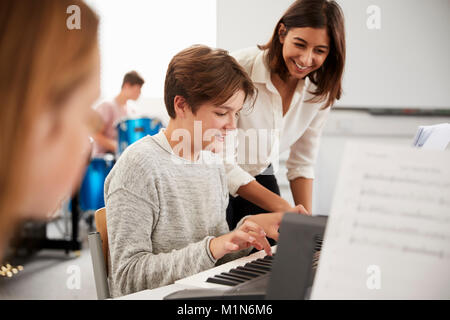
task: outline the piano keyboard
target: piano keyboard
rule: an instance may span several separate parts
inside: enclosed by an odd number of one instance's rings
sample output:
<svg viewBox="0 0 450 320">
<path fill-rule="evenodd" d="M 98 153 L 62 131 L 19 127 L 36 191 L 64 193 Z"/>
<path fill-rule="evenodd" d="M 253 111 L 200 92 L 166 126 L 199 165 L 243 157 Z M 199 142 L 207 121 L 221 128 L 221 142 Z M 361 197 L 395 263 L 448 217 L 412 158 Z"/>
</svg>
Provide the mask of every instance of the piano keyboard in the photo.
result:
<svg viewBox="0 0 450 320">
<path fill-rule="evenodd" d="M 258 258 L 250 262 L 245 263 L 244 265 L 240 265 L 232 269 L 227 272 L 222 272 L 213 276 L 208 278 L 205 282 L 213 283 L 230 286 L 235 286 L 266 274 L 270 273 L 275 255 L 274 253 L 273 256 L 266 256 L 262 258 Z M 313 270 L 317 269 L 323 238 L 316 236 L 314 240 L 315 242 L 314 253 L 312 263 L 312 268 Z"/>
<path fill-rule="evenodd" d="M 184 278 L 177 281 L 175 283 L 194 288 L 220 288 L 227 289 L 266 274 L 270 273 L 273 261 L 274 261 L 277 246 L 275 244 L 272 248 L 273 256 L 267 256 L 263 250 L 257 252 L 245 257 L 240 258 L 189 277 Z M 317 269 L 322 245 L 322 237 L 317 237 L 314 239 L 315 243 L 312 265 L 313 270 Z"/>
<path fill-rule="evenodd" d="M 314 240 L 315 240 L 314 254 L 313 255 L 312 267 L 314 271 L 317 269 L 319 261 L 321 249 L 322 248 L 323 238 L 317 235 L 316 235 Z"/>
<path fill-rule="evenodd" d="M 254 261 L 258 259 L 264 259 L 266 256 L 264 249 L 248 256 L 243 257 L 229 262 L 213 268 L 179 280 L 174 283 L 183 285 L 187 287 L 196 288 L 202 288 L 229 289 L 230 285 L 224 282 L 220 283 L 214 282 L 207 282 L 208 278 L 215 278 L 216 275 L 223 273 L 234 273 L 229 271 L 236 269 Z M 276 251 L 276 246 L 272 246 L 272 253 L 274 254 Z"/>
<path fill-rule="evenodd" d="M 227 272 L 220 273 L 208 278 L 205 282 L 220 284 L 229 286 L 233 286 L 237 285 L 266 274 L 270 272 L 274 256 L 266 256 L 263 258 L 259 258 L 247 263 L 242 266 L 238 266 L 232 269 Z"/>
</svg>

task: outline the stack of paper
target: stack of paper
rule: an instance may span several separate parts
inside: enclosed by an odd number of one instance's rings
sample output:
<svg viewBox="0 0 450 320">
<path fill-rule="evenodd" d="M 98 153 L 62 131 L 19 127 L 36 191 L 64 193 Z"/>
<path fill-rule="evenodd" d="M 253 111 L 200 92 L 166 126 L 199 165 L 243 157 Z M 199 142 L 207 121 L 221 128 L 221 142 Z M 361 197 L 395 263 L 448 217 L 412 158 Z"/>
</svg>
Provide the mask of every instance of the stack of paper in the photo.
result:
<svg viewBox="0 0 450 320">
<path fill-rule="evenodd" d="M 414 138 L 413 143 L 414 146 L 426 149 L 445 150 L 450 141 L 450 123 L 443 123 L 439 124 L 428 126 L 419 126 L 418 130 Z"/>
</svg>

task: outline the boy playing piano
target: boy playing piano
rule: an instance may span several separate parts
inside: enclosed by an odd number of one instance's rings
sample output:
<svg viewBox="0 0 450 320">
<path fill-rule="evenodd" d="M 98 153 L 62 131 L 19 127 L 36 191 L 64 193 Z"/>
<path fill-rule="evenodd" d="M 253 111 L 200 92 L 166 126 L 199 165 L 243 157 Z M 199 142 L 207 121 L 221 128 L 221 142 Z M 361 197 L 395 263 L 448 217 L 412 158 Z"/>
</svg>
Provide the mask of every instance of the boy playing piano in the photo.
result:
<svg viewBox="0 0 450 320">
<path fill-rule="evenodd" d="M 271 213 L 244 217 L 233 231 L 229 231 L 225 214 L 228 203 L 228 192 L 224 169 L 221 161 L 208 163 L 202 160 L 202 154 L 212 154 L 208 150 L 219 151 L 228 131 L 236 129 L 236 118 L 246 99 L 250 99 L 256 94 L 256 90 L 246 73 L 226 51 L 202 46 L 193 46 L 178 53 L 171 61 L 166 74 L 164 98 L 170 118 L 168 127 L 156 135 L 145 137 L 128 148 L 122 155 L 105 181 L 105 198 L 110 257 L 109 269 L 111 293 L 113 297 L 170 284 L 177 280 L 213 267 L 219 262 L 247 255 L 253 247 L 271 254 L 266 235 L 277 240 L 282 213 Z M 304 209 L 297 207 L 292 210 L 299 212 Z"/>
</svg>

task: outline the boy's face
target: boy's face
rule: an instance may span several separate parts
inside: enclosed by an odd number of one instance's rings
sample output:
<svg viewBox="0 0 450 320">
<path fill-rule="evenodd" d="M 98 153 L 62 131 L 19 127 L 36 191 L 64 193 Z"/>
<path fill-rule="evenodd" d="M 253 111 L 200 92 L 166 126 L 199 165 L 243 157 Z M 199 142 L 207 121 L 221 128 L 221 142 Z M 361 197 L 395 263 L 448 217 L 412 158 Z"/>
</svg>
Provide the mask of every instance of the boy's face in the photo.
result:
<svg viewBox="0 0 450 320">
<path fill-rule="evenodd" d="M 124 90 L 129 100 L 131 100 L 135 101 L 140 97 L 141 91 L 142 86 L 138 84 L 132 85 L 125 83 L 123 89 L 121 90 Z"/>
<path fill-rule="evenodd" d="M 202 137 L 201 144 L 201 149 L 216 152 L 220 152 L 223 148 L 225 137 L 231 130 L 235 130 L 238 115 L 243 106 L 245 95 L 242 90 L 238 90 L 232 97 L 220 106 L 216 106 L 208 102 L 201 105 L 197 110 L 195 116 L 189 109 L 186 120 L 193 125 L 190 129 L 194 142 L 199 146 L 199 141 L 200 132 Z M 198 148 L 195 144 L 194 149 Z"/>
</svg>

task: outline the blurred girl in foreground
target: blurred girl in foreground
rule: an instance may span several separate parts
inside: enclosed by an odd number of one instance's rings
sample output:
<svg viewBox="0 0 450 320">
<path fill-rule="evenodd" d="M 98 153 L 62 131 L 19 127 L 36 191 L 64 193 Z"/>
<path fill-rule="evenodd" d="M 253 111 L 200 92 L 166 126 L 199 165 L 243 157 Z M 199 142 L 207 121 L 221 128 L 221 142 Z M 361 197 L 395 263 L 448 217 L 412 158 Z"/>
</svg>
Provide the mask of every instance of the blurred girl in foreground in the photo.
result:
<svg viewBox="0 0 450 320">
<path fill-rule="evenodd" d="M 88 157 L 90 128 L 93 127 L 94 112 L 91 107 L 99 94 L 99 57 L 97 41 L 98 18 L 86 4 L 77 0 L 52 0 L 30 1 L 1 0 L 0 5 L 0 95 L 1 101 L 0 136 L 0 261 L 3 257 L 5 246 L 17 223 L 24 219 L 44 219 L 56 208 L 63 198 L 72 193 L 81 178 Z M 73 4 L 80 9 L 80 29 L 69 30 L 65 21 L 72 16 L 68 8 Z"/>
</svg>

